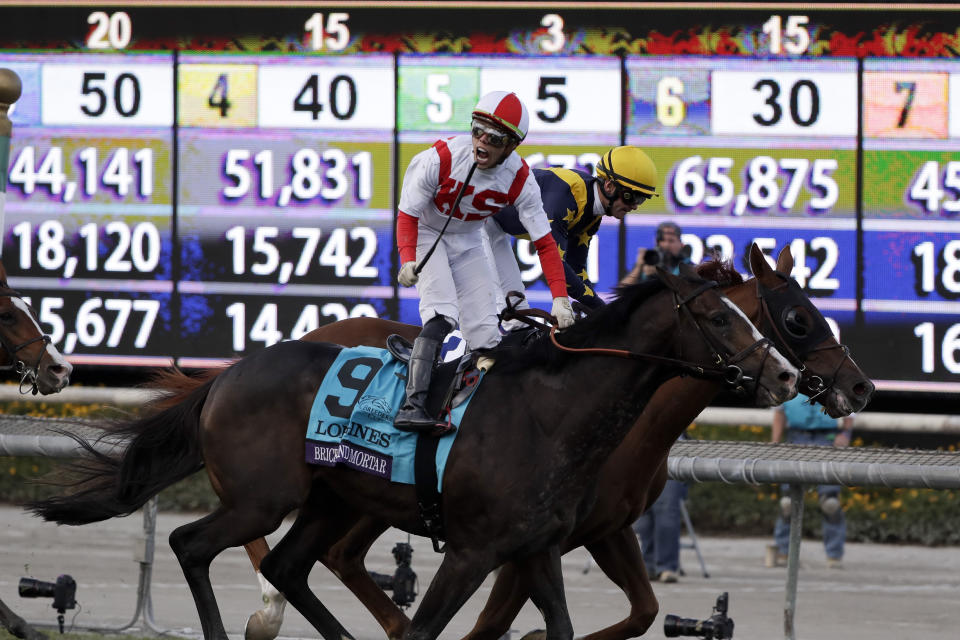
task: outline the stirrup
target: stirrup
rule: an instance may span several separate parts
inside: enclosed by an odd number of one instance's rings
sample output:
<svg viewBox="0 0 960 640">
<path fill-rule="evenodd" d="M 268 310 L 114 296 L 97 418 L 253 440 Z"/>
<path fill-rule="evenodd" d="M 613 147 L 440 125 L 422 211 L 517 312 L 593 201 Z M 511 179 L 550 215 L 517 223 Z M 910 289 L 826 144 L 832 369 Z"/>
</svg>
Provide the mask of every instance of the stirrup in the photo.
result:
<svg viewBox="0 0 960 640">
<path fill-rule="evenodd" d="M 426 432 L 434 430 L 446 424 L 430 416 L 424 411 L 419 411 L 420 415 L 416 415 L 417 411 L 415 408 L 409 411 L 415 415 L 404 417 L 400 416 L 404 411 L 402 408 L 394 420 L 394 427 L 400 431 L 413 432 Z"/>
</svg>

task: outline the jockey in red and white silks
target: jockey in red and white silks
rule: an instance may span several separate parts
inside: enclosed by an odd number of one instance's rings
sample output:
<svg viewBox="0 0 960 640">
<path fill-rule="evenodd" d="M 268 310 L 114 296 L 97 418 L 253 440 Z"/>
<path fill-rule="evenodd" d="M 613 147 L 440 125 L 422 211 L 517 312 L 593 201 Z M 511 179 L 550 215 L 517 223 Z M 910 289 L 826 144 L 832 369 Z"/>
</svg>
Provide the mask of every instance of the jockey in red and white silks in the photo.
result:
<svg viewBox="0 0 960 640">
<path fill-rule="evenodd" d="M 432 368 L 444 336 L 458 323 L 470 351 L 492 349 L 500 340 L 496 313 L 499 288 L 483 248 L 483 221 L 510 203 L 518 209 L 520 222 L 536 245 L 542 268 L 554 297 L 553 312 L 561 329 L 573 323 L 573 314 L 567 294 L 562 263 L 542 206 L 540 190 L 527 164 L 514 151 L 526 135 L 529 120 L 525 107 L 515 94 L 496 90 L 482 97 L 472 113 L 471 135 L 443 139 L 413 158 L 403 178 L 397 224 L 397 241 L 402 265 L 397 279 L 402 286 L 417 286 L 420 297 L 419 311 L 424 327 L 414 344 L 408 368 L 406 401 L 393 423 L 399 430 L 432 431 L 440 423 L 424 409 Z M 466 181 L 462 198 L 454 211 L 454 201 Z M 426 260 L 426 256 L 436 241 L 436 251 Z"/>
<path fill-rule="evenodd" d="M 508 204 L 514 204 L 520 214 L 520 221 L 533 241 L 544 239 L 552 246 L 541 259 L 554 297 L 566 296 L 566 286 L 559 254 L 550 234 L 550 225 L 542 206 L 540 190 L 529 168 L 517 153 L 512 153 L 503 163 L 489 169 L 477 169 L 434 254 L 423 268 L 417 286 L 420 297 L 420 314 L 423 324 L 439 313 L 458 322 L 470 350 L 494 347 L 500 340 L 496 317 L 498 288 L 491 279 L 483 249 L 482 232 L 483 220 Z M 402 263 L 421 259 L 433 244 L 473 161 L 473 144 L 469 135 L 439 141 L 431 148 L 414 157 L 404 177 L 399 207 L 398 240 Z M 548 268 L 552 257 L 556 262 L 552 282 Z"/>
</svg>

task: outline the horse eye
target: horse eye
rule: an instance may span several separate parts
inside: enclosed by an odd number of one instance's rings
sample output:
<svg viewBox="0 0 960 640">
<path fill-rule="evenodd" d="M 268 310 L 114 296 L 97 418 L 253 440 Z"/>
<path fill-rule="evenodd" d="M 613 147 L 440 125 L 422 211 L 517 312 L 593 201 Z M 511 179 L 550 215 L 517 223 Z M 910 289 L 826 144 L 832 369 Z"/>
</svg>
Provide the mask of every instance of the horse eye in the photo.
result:
<svg viewBox="0 0 960 640">
<path fill-rule="evenodd" d="M 0 312 L 0 323 L 9 324 L 13 324 L 15 321 L 15 317 L 13 313 L 8 311 Z"/>
<path fill-rule="evenodd" d="M 796 309 L 789 309 L 784 313 L 783 322 L 785 330 L 792 336 L 796 338 L 802 338 L 809 334 L 810 328 L 810 321 L 807 316 Z"/>
<path fill-rule="evenodd" d="M 719 328 L 723 328 L 729 325 L 729 319 L 726 314 L 720 313 L 711 317 L 710 321 L 715 327 Z"/>
</svg>

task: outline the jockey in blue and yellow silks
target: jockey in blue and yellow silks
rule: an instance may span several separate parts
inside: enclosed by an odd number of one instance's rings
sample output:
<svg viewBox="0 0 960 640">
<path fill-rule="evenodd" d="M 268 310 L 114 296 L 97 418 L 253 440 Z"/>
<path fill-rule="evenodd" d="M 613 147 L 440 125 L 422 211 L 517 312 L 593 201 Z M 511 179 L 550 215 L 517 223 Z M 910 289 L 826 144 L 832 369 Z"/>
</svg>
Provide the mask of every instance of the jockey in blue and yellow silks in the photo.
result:
<svg viewBox="0 0 960 640">
<path fill-rule="evenodd" d="M 585 171 L 560 168 L 534 169 L 533 174 L 540 188 L 543 206 L 549 220 L 552 234 L 563 260 L 568 295 L 592 309 L 604 304 L 588 279 L 586 267 L 590 242 L 597 233 L 604 214 L 619 220 L 656 194 L 657 171 L 652 161 L 639 147 L 625 146 L 609 150 L 598 163 L 596 178 Z M 484 227 L 503 294 L 512 290 L 523 291 L 522 279 L 507 234 L 522 238 L 524 233 L 515 207 L 503 207 Z"/>
</svg>

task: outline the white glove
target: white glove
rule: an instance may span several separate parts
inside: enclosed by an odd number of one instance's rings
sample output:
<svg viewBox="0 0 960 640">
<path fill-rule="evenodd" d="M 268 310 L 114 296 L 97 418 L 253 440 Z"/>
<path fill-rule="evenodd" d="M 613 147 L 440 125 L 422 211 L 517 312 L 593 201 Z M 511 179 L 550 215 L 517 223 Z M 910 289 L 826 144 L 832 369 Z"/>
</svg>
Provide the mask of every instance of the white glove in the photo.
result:
<svg viewBox="0 0 960 640">
<path fill-rule="evenodd" d="M 408 261 L 402 265 L 398 275 L 398 281 L 400 285 L 407 287 L 413 286 L 418 282 L 419 278 L 418 274 L 415 272 L 416 262 L 414 261 Z"/>
<path fill-rule="evenodd" d="M 574 316 L 571 304 L 567 296 L 554 298 L 551 313 L 557 320 L 559 329 L 564 329 L 570 326 L 574 323 Z"/>
</svg>

